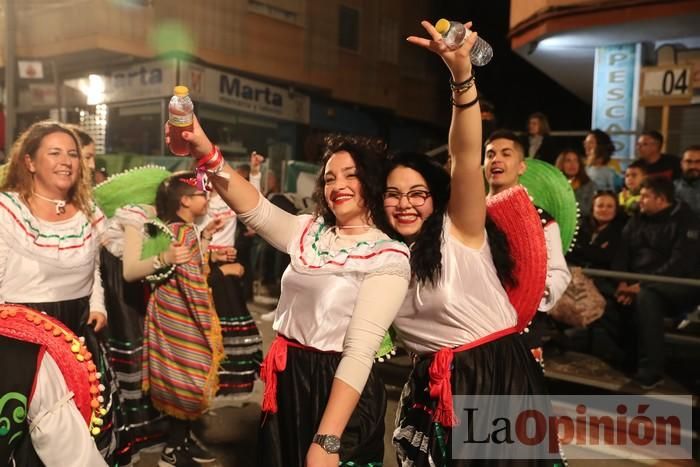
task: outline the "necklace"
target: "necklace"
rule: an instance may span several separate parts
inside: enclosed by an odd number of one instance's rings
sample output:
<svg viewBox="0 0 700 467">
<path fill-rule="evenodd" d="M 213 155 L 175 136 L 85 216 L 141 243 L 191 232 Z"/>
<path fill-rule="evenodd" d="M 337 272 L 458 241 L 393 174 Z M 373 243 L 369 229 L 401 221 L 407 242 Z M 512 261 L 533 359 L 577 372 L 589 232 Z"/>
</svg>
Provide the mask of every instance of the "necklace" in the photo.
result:
<svg viewBox="0 0 700 467">
<path fill-rule="evenodd" d="M 50 199 L 52 198 L 45 197 L 33 191 L 33 195 L 40 199 L 55 204 L 56 214 L 60 215 L 65 213 L 66 209 L 66 201 L 64 200 Z"/>
</svg>

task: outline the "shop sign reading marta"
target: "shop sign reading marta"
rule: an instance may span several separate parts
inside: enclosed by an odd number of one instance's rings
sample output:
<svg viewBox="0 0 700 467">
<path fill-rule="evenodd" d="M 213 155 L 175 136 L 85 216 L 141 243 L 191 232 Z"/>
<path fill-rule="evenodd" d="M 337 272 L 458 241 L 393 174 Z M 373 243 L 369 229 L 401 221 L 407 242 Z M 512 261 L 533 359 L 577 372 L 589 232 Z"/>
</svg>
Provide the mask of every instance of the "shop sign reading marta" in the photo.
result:
<svg viewBox="0 0 700 467">
<path fill-rule="evenodd" d="M 234 109 L 243 112 L 299 123 L 308 123 L 310 118 L 310 98 L 293 90 L 269 84 L 230 73 L 185 62 L 180 62 L 180 76 L 181 84 L 187 85 L 195 102 L 200 101 Z"/>
<path fill-rule="evenodd" d="M 260 116 L 299 123 L 308 124 L 310 120 L 310 98 L 293 89 L 273 85 L 215 69 L 173 59 L 169 60 L 145 62 L 129 67 L 114 70 L 104 77 L 104 103 L 111 103 L 169 97 L 172 93 L 173 86 L 180 84 L 188 86 L 195 104 L 206 103 Z M 175 77 L 179 66 L 179 80 Z"/>
</svg>

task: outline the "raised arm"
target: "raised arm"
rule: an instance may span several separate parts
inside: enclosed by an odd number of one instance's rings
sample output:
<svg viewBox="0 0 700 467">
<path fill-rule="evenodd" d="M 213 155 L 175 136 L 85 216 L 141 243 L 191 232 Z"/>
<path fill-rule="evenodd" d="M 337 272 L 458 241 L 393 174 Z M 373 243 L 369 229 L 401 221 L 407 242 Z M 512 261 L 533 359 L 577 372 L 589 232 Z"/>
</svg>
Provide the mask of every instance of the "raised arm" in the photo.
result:
<svg viewBox="0 0 700 467">
<path fill-rule="evenodd" d="M 227 204 L 238 214 L 247 212 L 255 208 L 258 204 L 261 195 L 256 188 L 229 166 L 225 163 L 219 176 L 210 176 L 210 180 L 213 186 Z M 192 132 L 183 132 L 182 137 L 189 143 L 191 156 L 197 161 L 211 154 L 214 146 L 204 132 L 195 116 L 193 123 L 194 127 Z M 166 123 L 166 141 L 168 141 L 169 125 Z"/>
<path fill-rule="evenodd" d="M 286 246 L 296 229 L 296 216 L 290 214 L 267 201 L 253 185 L 224 162 L 222 170 L 217 174 L 210 174 L 209 179 L 226 204 L 237 214 L 244 223 L 255 230 L 266 240 L 282 251 L 286 251 Z M 212 154 L 214 146 L 202 129 L 196 117 L 195 116 L 193 132 L 183 132 L 182 136 L 190 144 L 190 153 L 197 161 Z M 169 127 L 166 123 L 166 141 Z"/>
<path fill-rule="evenodd" d="M 470 52 L 476 40 L 476 33 L 470 34 L 463 46 L 451 52 L 443 42 L 441 36 L 429 22 L 423 20 L 422 24 L 432 39 L 412 36 L 408 38 L 409 42 L 432 51 L 441 57 L 451 72 L 452 84 L 453 113 L 449 135 L 449 152 L 451 156 L 451 195 L 448 207 L 448 213 L 457 232 L 452 232 L 465 244 L 472 247 L 479 247 L 483 244 L 485 220 L 485 188 L 481 165 L 481 117 L 476 87 L 473 79 Z M 467 23 L 466 27 L 471 28 L 471 23 Z"/>
</svg>

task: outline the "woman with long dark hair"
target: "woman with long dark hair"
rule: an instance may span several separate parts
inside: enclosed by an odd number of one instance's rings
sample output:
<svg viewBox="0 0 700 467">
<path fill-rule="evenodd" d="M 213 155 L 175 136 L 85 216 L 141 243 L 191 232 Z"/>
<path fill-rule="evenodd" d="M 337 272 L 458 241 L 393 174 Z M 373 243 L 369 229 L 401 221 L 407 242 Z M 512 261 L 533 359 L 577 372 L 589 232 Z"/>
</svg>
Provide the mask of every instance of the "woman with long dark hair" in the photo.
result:
<svg viewBox="0 0 700 467">
<path fill-rule="evenodd" d="M 615 151 L 615 147 L 609 135 L 605 132 L 599 129 L 589 131 L 583 142 L 586 158 L 586 172 L 595 185 L 598 190 L 618 190 L 621 186 L 620 170 L 618 162 L 612 159 L 612 155 Z"/>
<path fill-rule="evenodd" d="M 481 465 L 483 457 L 453 451 L 451 437 L 458 418 L 451 395 L 520 396 L 527 399 L 546 392 L 542 372 L 518 334 L 533 316 L 543 291 L 546 258 L 543 232 L 534 207 L 521 186 L 494 196 L 492 202 L 506 200 L 513 217 L 521 215 L 530 220 L 517 225 L 521 238 L 533 236 L 540 245 L 538 258 L 542 267 L 527 285 L 535 294 L 528 307 L 513 304 L 507 291 L 515 287 L 518 263 L 497 261 L 500 252 L 491 246 L 484 181 L 480 163 L 481 141 L 480 113 L 469 54 L 476 37 L 473 33 L 459 50 L 451 51 L 442 42 L 441 37 L 429 23 L 422 22 L 431 39 L 410 37 L 408 41 L 437 53 L 450 69 L 453 111 L 449 140 L 451 159 L 451 178 L 425 156 L 414 154 L 402 154 L 388 160 L 384 197 L 384 209 L 389 224 L 411 247 L 412 284 L 394 323 L 398 336 L 414 357 L 413 370 L 402 395 L 393 441 L 402 465 L 426 466 L 439 465 Z M 536 459 L 546 457 L 540 447 L 532 447 L 525 465 L 540 464 Z M 496 453 L 491 445 L 486 457 L 518 457 L 504 448 Z"/>
<path fill-rule="evenodd" d="M 357 138 L 338 137 L 327 139 L 314 197 L 318 208 L 313 215 L 293 215 L 273 205 L 252 185 L 227 165 L 217 147 L 212 144 L 195 119 L 194 131 L 183 133 L 201 172 L 208 172 L 214 188 L 245 224 L 253 229 L 274 247 L 289 254 L 291 261 L 282 278 L 281 291 L 273 326 L 277 334 L 263 362 L 260 374 L 265 386 L 257 465 L 270 466 L 299 466 L 378 465 L 383 461 L 386 396 L 383 384 L 372 369 L 373 358 L 406 293 L 409 275 L 408 250 L 404 244 L 391 239 L 375 226 L 375 220 L 382 215 L 381 158 L 384 148 Z"/>
</svg>

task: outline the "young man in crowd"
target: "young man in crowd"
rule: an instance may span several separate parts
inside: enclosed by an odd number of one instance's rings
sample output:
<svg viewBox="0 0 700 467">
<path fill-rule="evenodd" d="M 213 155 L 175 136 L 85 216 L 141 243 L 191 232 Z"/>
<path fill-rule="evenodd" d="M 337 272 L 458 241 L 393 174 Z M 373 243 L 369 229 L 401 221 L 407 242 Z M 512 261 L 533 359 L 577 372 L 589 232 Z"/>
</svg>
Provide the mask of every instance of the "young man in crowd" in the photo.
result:
<svg viewBox="0 0 700 467">
<path fill-rule="evenodd" d="M 698 259 L 700 252 L 700 231 L 698 221 L 684 204 L 675 201 L 673 183 L 662 176 L 648 176 L 642 183 L 639 204 L 639 213 L 630 219 L 624 229 L 620 246 L 613 263 L 613 270 L 644 274 L 683 277 L 698 277 L 700 273 Z M 624 318 L 621 333 L 629 332 L 629 325 L 633 324 L 636 335 L 637 370 L 632 380 L 644 389 L 652 389 L 663 382 L 664 366 L 664 315 L 686 312 L 700 301 L 700 288 L 681 285 L 622 281 L 618 286 L 615 298 L 622 308 Z"/>
<path fill-rule="evenodd" d="M 545 292 L 539 307 L 539 311 L 529 327 L 530 331 L 525 336 L 527 344 L 532 349 L 538 349 L 542 347 L 548 326 L 547 312 L 552 309 L 558 300 L 562 296 L 571 280 L 571 276 L 564 257 L 559 226 L 552 216 L 543 211 L 544 231 L 548 251 L 547 266 L 547 277 L 545 287 Z M 519 184 L 519 178 L 527 169 L 524 153 L 524 149 L 518 137 L 513 132 L 506 130 L 499 130 L 491 134 L 485 143 L 485 175 L 489 188 L 489 196 L 493 196 Z M 541 352 L 535 351 L 536 356 Z"/>
</svg>

